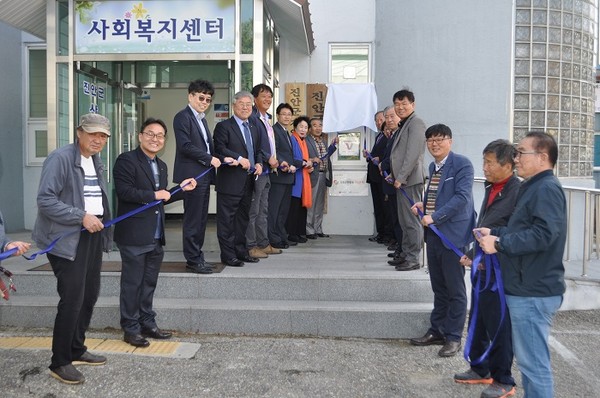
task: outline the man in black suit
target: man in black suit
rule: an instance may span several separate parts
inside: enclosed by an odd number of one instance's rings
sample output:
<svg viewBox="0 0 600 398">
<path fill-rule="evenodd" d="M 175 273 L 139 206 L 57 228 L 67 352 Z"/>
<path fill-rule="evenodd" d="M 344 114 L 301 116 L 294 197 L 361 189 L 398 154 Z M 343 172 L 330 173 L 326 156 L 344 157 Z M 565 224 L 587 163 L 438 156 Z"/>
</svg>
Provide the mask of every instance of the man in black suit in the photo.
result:
<svg viewBox="0 0 600 398">
<path fill-rule="evenodd" d="M 292 145 L 289 134 L 287 129 L 291 123 L 293 115 L 293 109 L 291 105 L 287 103 L 282 103 L 277 107 L 276 112 L 278 122 L 273 126 L 277 156 L 281 168 L 278 173 L 270 173 L 271 185 L 269 193 L 268 229 L 269 239 L 272 247 L 282 249 L 289 248 L 290 245 L 297 245 L 297 242 L 287 242 L 287 232 L 285 226 L 291 201 L 292 187 L 294 183 L 296 170 L 302 168 L 302 160 L 294 160 Z"/>
<path fill-rule="evenodd" d="M 120 250 L 122 261 L 120 300 L 121 325 L 124 331 L 124 341 L 134 346 L 145 347 L 149 344 L 145 337 L 164 339 L 170 338 L 171 334 L 158 328 L 155 318 L 156 314 L 153 310 L 153 297 L 164 253 L 162 247 L 165 243 L 164 228 L 165 217 L 163 202 L 116 224 L 114 238 Z M 142 124 L 138 137 L 140 144 L 136 149 L 122 154 L 117 158 L 113 171 L 115 188 L 118 200 L 118 212 L 119 216 L 156 200 L 170 201 L 175 198 L 166 188 L 168 179 L 166 164 L 155 155 L 164 147 L 167 129 L 163 120 L 149 118 Z M 183 190 L 188 192 L 196 187 L 196 179 L 190 178 L 182 181 Z"/>
<path fill-rule="evenodd" d="M 365 147 L 363 155 L 367 161 L 367 182 L 370 186 L 372 198 L 375 222 L 376 230 L 376 236 L 369 239 L 373 241 L 382 240 L 391 238 L 391 231 L 385 231 L 386 222 L 384 216 L 384 196 L 382 184 L 382 177 L 378 166 L 383 157 L 387 143 L 387 138 L 384 133 L 382 127 L 385 121 L 383 111 L 380 111 L 375 114 L 374 118 L 379 131 L 376 137 L 370 153 Z"/>
<path fill-rule="evenodd" d="M 206 171 L 211 167 L 218 168 L 221 162 L 214 154 L 211 134 L 204 116 L 211 103 L 214 90 L 212 84 L 204 80 L 197 80 L 190 83 L 188 90 L 188 106 L 176 114 L 173 123 L 177 149 L 174 165 L 174 182 L 179 183 L 190 176 L 194 177 Z M 214 180 L 214 173 L 212 169 L 207 175 L 198 180 L 198 184 L 196 189 L 184 193 L 183 238 L 183 252 L 186 259 L 188 271 L 203 274 L 212 274 L 212 267 L 205 260 L 202 248 L 204 242 L 208 213 L 210 185 Z"/>
<path fill-rule="evenodd" d="M 249 218 L 249 210 L 252 199 L 255 179 L 262 173 L 264 157 L 261 148 L 261 137 L 256 125 L 250 124 L 248 120 L 252 113 L 253 97 L 251 93 L 242 91 L 235 94 L 232 107 L 234 116 L 217 124 L 214 131 L 215 153 L 228 166 L 221 168 L 217 174 L 216 186 L 217 196 L 217 235 L 221 251 L 221 260 L 225 265 L 234 266 L 243 266 L 245 262 L 259 262 L 258 258 L 250 256 L 246 244 L 246 234 Z"/>
</svg>

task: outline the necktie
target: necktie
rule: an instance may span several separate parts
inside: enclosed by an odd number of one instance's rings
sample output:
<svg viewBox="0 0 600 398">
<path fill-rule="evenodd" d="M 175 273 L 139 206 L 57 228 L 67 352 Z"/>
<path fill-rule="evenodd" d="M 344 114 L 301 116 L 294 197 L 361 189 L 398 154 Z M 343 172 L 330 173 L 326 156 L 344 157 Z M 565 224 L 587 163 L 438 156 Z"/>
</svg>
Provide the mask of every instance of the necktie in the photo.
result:
<svg viewBox="0 0 600 398">
<path fill-rule="evenodd" d="M 150 162 L 151 168 L 153 173 L 154 181 L 156 189 L 160 188 L 159 187 L 159 174 L 157 165 L 155 160 L 153 158 Z"/>
<path fill-rule="evenodd" d="M 252 139 L 248 122 L 246 121 L 247 122 L 243 122 L 243 132 L 247 149 L 248 155 L 248 159 L 250 162 L 251 167 L 254 167 L 255 163 L 254 156 L 254 152 L 253 148 Z"/>
<path fill-rule="evenodd" d="M 276 157 L 276 149 L 275 144 L 274 133 L 271 125 L 270 125 L 268 120 L 266 116 L 261 116 L 261 119 L 265 125 L 265 127 L 267 131 L 272 156 Z"/>
<path fill-rule="evenodd" d="M 204 114 L 202 113 L 203 114 L 198 114 L 197 121 L 198 119 L 199 126 L 202 133 L 202 135 L 206 145 L 207 151 L 210 155 L 210 148 L 208 140 L 208 135 L 205 129 L 204 123 L 203 122 Z"/>
<path fill-rule="evenodd" d="M 150 164 L 153 174 L 155 186 L 158 191 L 159 185 L 160 187 L 159 173 L 156 160 L 152 159 L 151 161 L 150 159 Z M 161 235 L 162 228 L 161 227 L 161 217 L 160 213 L 161 212 L 157 213 L 157 225 L 155 231 L 154 238 L 156 239 L 160 239 Z"/>
</svg>

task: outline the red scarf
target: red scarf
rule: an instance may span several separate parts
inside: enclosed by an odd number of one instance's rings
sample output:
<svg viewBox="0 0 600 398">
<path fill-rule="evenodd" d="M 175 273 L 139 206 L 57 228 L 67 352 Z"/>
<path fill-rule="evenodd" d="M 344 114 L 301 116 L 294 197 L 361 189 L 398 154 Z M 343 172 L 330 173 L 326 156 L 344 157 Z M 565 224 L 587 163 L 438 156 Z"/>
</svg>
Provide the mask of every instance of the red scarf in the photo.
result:
<svg viewBox="0 0 600 398">
<path fill-rule="evenodd" d="M 302 167 L 303 181 L 301 198 L 303 207 L 310 208 L 312 205 L 312 191 L 310 178 L 310 174 L 308 168 Z M 300 137 L 296 131 L 292 131 L 293 134 L 298 143 L 301 150 L 303 159 L 308 160 L 309 158 L 307 145 L 304 139 Z"/>
</svg>

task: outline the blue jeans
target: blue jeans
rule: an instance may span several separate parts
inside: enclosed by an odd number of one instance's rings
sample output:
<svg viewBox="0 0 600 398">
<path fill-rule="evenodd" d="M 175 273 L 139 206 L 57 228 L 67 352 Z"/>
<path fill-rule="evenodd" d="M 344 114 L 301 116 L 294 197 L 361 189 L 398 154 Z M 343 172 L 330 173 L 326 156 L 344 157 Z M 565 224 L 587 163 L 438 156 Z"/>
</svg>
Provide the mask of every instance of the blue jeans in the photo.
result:
<svg viewBox="0 0 600 398">
<path fill-rule="evenodd" d="M 553 380 L 548 339 L 553 318 L 562 302 L 562 296 L 538 297 L 526 297 L 505 295 L 512 323 L 513 347 L 518 366 L 521 372 L 523 387 L 526 398 L 553 398 Z"/>
</svg>

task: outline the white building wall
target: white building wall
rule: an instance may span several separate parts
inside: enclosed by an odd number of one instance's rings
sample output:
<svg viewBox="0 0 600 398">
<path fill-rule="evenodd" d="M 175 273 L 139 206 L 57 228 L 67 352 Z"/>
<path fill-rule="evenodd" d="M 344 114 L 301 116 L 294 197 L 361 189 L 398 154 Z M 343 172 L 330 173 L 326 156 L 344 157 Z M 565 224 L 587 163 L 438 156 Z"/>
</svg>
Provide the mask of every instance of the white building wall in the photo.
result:
<svg viewBox="0 0 600 398">
<path fill-rule="evenodd" d="M 329 43 L 335 42 L 340 43 L 348 42 L 374 43 L 375 37 L 375 2 L 359 0 L 315 0 L 310 2 L 311 17 L 315 40 L 316 49 L 308 58 L 305 53 L 289 47 L 286 42 L 282 40 L 280 81 L 282 90 L 287 82 L 329 83 Z M 374 220 L 372 210 L 372 201 L 370 196 L 350 197 L 328 197 L 327 213 L 324 218 L 323 229 L 325 233 L 359 235 L 370 235 L 374 230 Z M 366 171 L 366 163 L 359 168 Z M 284 100 L 283 90 L 280 97 Z M 334 179 L 336 168 L 334 164 Z"/>
<path fill-rule="evenodd" d="M 376 21 L 376 44 L 375 81 L 381 106 L 391 104 L 393 93 L 407 85 L 416 95 L 416 111 L 428 125 L 439 123 L 447 124 L 454 131 L 453 150 L 469 157 L 473 161 L 476 176 L 482 176 L 482 151 L 486 144 L 495 139 L 502 138 L 511 139 L 511 127 L 513 51 L 513 2 L 485 0 L 476 2 L 463 0 L 453 1 L 437 0 L 419 1 L 377 0 Z"/>
</svg>

